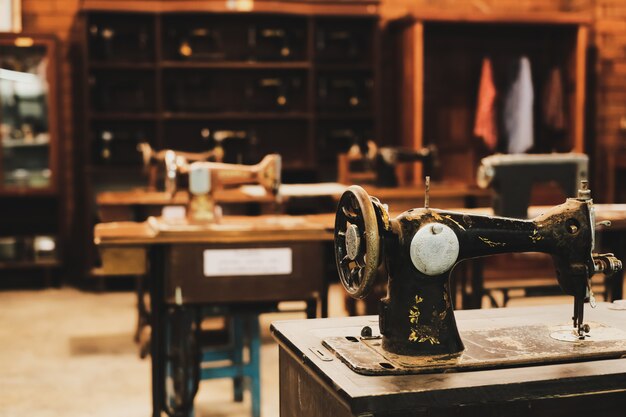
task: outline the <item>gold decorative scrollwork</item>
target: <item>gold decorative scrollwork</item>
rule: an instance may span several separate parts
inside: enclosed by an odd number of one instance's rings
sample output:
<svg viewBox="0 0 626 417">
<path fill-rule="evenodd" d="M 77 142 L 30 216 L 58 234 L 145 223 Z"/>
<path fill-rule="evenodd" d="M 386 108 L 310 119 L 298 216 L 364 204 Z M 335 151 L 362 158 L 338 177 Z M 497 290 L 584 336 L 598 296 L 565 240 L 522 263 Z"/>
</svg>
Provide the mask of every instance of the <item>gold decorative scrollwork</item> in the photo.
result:
<svg viewBox="0 0 626 417">
<path fill-rule="evenodd" d="M 432 345 L 436 345 L 440 344 L 439 335 L 446 330 L 446 325 L 445 320 L 447 316 L 447 312 L 450 307 L 450 302 L 446 286 L 444 288 L 443 297 L 444 303 L 444 307 L 442 311 L 438 311 L 433 307 L 432 318 L 430 324 L 420 324 L 419 321 L 421 314 L 420 305 L 425 300 L 417 294 L 415 297 L 415 302 L 409 311 L 409 317 L 411 331 L 409 335 L 408 340 L 412 342 L 423 343 L 427 342 Z"/>
</svg>

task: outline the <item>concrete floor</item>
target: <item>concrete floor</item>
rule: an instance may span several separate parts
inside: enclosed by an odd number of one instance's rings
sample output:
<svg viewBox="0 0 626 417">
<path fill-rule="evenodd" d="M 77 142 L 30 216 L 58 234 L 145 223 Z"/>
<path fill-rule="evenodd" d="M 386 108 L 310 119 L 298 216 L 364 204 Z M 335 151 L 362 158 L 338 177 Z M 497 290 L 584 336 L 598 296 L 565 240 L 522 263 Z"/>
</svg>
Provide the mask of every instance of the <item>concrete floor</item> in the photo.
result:
<svg viewBox="0 0 626 417">
<path fill-rule="evenodd" d="M 132 337 L 136 320 L 135 299 L 133 293 L 86 293 L 71 289 L 0 292 L 0 400 L 0 417 L 29 416 L 58 417 L 147 417 L 151 412 L 150 379 L 150 363 L 148 359 L 140 360 Z M 263 330 L 262 365 L 262 413 L 264 417 L 279 416 L 278 382 L 278 348 L 269 335 L 269 324 L 274 320 L 305 317 L 298 313 L 262 315 L 261 324 Z M 202 381 L 196 401 L 196 417 L 249 416 L 249 397 L 242 403 L 232 402 L 232 383 L 228 380 Z M 333 286 L 330 297 L 330 316 L 343 315 L 342 289 Z M 569 297 L 551 297 L 511 301 L 511 305 L 572 302 Z"/>
<path fill-rule="evenodd" d="M 87 293 L 72 289 L 0 292 L 0 399 L 0 416 L 83 417 L 147 417 L 151 411 L 151 399 L 150 360 L 139 360 L 137 345 L 132 341 L 136 321 L 135 298 L 133 293 Z M 263 314 L 261 321 L 263 343 L 262 350 L 262 413 L 263 417 L 278 416 L 278 349 L 268 332 L 271 321 L 293 318 L 305 318 L 304 314 L 297 313 Z M 232 398 L 232 381 L 224 379 L 201 382 L 196 401 L 196 417 L 250 416 L 250 403 L 247 393 L 243 403 L 233 403 Z M 336 308 L 331 308 L 331 315 L 343 314 Z M 332 298 L 342 297 L 337 288 L 333 293 Z M 332 305 L 342 305 L 340 300 Z"/>
</svg>

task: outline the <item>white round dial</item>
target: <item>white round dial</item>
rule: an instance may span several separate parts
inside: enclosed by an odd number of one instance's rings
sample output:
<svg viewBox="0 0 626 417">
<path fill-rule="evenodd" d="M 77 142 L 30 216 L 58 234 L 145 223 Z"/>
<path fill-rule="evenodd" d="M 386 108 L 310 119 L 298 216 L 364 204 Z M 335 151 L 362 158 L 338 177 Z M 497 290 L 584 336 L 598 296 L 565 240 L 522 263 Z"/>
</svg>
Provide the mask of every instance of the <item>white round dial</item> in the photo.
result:
<svg viewBox="0 0 626 417">
<path fill-rule="evenodd" d="M 439 275 L 447 271 L 453 267 L 457 260 L 459 252 L 459 242 L 457 237 L 453 230 L 447 225 L 440 223 L 428 223 L 419 229 L 414 236 L 410 245 L 410 257 L 415 267 L 422 273 L 429 276 L 434 276 Z"/>
</svg>

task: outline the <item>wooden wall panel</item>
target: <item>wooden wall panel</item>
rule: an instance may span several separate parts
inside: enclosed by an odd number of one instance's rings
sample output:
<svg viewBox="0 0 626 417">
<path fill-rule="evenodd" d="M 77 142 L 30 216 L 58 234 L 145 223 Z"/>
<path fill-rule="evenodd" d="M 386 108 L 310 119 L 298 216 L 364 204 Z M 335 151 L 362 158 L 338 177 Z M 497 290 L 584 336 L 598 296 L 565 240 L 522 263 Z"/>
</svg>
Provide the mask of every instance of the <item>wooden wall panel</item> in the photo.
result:
<svg viewBox="0 0 626 417">
<path fill-rule="evenodd" d="M 514 14 L 521 13 L 542 13 L 559 11 L 572 12 L 588 12 L 593 10 L 594 2 L 600 0 L 382 0 L 382 13 L 386 19 L 397 17 L 405 14 L 407 10 L 414 9 L 475 13 L 510 13 Z M 621 0 L 611 0 L 616 3 Z"/>
<path fill-rule="evenodd" d="M 597 50 L 597 58 L 595 72 L 597 83 L 595 94 L 596 107 L 595 130 L 596 141 L 595 172 L 601 184 L 608 184 L 605 188 L 605 201 L 612 202 L 615 196 L 619 202 L 623 202 L 624 192 L 620 192 L 614 188 L 615 181 L 613 168 L 607 165 L 607 152 L 613 152 L 615 145 L 626 143 L 626 127 L 622 125 L 626 119 L 626 0 L 596 0 L 593 42 Z"/>
</svg>

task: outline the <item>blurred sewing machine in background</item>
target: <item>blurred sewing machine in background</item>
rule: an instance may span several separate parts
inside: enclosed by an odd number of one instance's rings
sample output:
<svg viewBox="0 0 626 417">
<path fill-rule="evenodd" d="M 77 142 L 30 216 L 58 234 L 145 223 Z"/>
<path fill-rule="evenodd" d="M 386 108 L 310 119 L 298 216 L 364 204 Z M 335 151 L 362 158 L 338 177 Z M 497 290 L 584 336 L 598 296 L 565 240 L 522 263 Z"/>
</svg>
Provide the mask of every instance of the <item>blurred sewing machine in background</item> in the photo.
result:
<svg viewBox="0 0 626 417">
<path fill-rule="evenodd" d="M 533 186 L 550 182 L 558 185 L 564 196 L 569 197 L 575 196 L 580 182 L 588 179 L 588 156 L 584 154 L 572 153 L 555 153 L 551 154 L 517 154 L 513 155 L 497 154 L 482 159 L 478 172 L 477 179 L 478 185 L 483 188 L 491 187 L 494 191 L 493 204 L 494 214 L 501 216 L 519 218 L 527 218 L 527 210 L 531 203 L 531 194 Z"/>
<path fill-rule="evenodd" d="M 189 174 L 189 189 L 190 197 L 187 210 L 187 220 L 196 223 L 208 223 L 220 221 L 221 210 L 216 203 L 215 192 L 222 188 L 247 184 L 260 184 L 268 194 L 278 200 L 281 181 L 281 156 L 277 154 L 271 154 L 264 157 L 262 161 L 255 165 L 230 164 L 215 162 L 195 162 L 189 165 L 180 165 L 178 169 Z"/>
<path fill-rule="evenodd" d="M 434 145 L 415 150 L 401 147 L 378 147 L 372 140 L 360 143 L 354 143 L 347 152 L 338 155 L 338 182 L 345 184 L 369 184 L 381 187 L 394 187 L 408 185 L 407 174 L 413 163 L 422 163 L 424 175 L 433 175 L 434 169 L 438 166 L 437 149 Z"/>
<path fill-rule="evenodd" d="M 214 161 L 221 162 L 224 157 L 224 150 L 220 141 L 216 143 L 215 148 L 204 152 L 187 152 L 168 149 L 157 151 L 152 148 L 150 144 L 146 142 L 142 142 L 138 144 L 137 149 L 141 154 L 143 163 L 144 173 L 148 175 L 148 189 L 152 191 L 156 190 L 159 176 L 159 170 L 164 168 L 164 184 L 163 188 L 165 192 L 173 195 L 177 187 L 177 173 L 180 167 L 188 163 L 199 161 Z"/>
<path fill-rule="evenodd" d="M 241 163 L 245 160 L 250 152 L 249 148 L 255 144 L 254 132 L 243 130 L 212 130 L 205 128 L 200 130 L 203 146 L 209 150 L 194 152 L 170 149 L 156 150 L 147 142 L 141 142 L 136 146 L 141 155 L 143 163 L 144 172 L 148 177 L 148 191 L 157 191 L 159 178 L 164 177 L 163 191 L 170 193 L 176 188 L 176 173 L 179 167 L 192 162 L 201 161 Z"/>
<path fill-rule="evenodd" d="M 482 159 L 477 175 L 477 184 L 484 189 L 489 188 L 493 191 L 492 204 L 495 215 L 521 219 L 528 219 L 528 210 L 531 205 L 544 204 L 556 204 L 564 198 L 576 196 L 579 183 L 588 178 L 588 155 L 576 153 L 553 153 L 551 154 L 519 154 L 513 155 L 497 154 Z M 560 291 L 552 278 L 552 261 L 548 255 L 535 253 L 513 253 L 474 261 L 476 272 L 480 271 L 486 295 L 493 306 L 506 306 L 510 299 L 519 295 L 532 296 L 559 295 Z M 611 279 L 603 279 L 596 277 L 593 282 L 596 292 L 606 298 Z M 481 307 L 478 301 L 469 304 L 474 307 Z M 502 301 L 498 302 L 497 293 L 502 293 Z"/>
<path fill-rule="evenodd" d="M 227 188 L 250 184 L 259 184 L 265 191 L 270 198 L 279 203 L 279 193 L 281 181 L 281 156 L 277 154 L 271 154 L 264 157 L 262 161 L 255 165 L 232 164 L 206 161 L 207 159 L 216 157 L 215 150 L 200 154 L 197 154 L 167 150 L 156 153 L 146 144 L 140 144 L 140 148 L 145 157 L 148 166 L 152 166 L 153 161 L 159 162 L 165 166 L 166 173 L 165 180 L 165 190 L 172 200 L 172 204 L 180 204 L 174 198 L 179 190 L 178 182 L 181 175 L 188 176 L 187 189 L 190 197 L 186 199 L 187 207 L 185 221 L 198 224 L 218 222 L 222 215 L 221 207 L 217 205 L 216 193 Z M 183 216 L 173 216 L 172 220 L 179 222 Z M 153 217 L 150 222 L 158 221 Z"/>
</svg>

